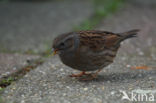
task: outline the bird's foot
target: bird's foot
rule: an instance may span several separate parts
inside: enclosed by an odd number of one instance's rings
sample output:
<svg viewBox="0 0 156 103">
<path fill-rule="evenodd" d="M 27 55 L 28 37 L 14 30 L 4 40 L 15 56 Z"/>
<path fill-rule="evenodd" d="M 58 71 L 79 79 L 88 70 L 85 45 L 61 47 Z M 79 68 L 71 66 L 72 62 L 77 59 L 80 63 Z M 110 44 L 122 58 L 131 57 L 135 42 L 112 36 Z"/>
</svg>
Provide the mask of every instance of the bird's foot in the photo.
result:
<svg viewBox="0 0 156 103">
<path fill-rule="evenodd" d="M 82 72 L 78 74 L 71 74 L 70 77 L 82 77 L 84 75 L 90 75 L 90 73 L 87 73 L 83 71 L 84 72 Z"/>
<path fill-rule="evenodd" d="M 91 73 L 87 75 L 89 76 L 85 78 L 83 78 L 80 80 L 86 81 L 96 79 L 98 74 L 102 69 L 97 70 L 95 73 Z"/>
<path fill-rule="evenodd" d="M 85 81 L 92 80 L 97 78 L 97 74 L 88 74 L 91 75 L 85 78 L 81 78 L 81 80 Z"/>
</svg>

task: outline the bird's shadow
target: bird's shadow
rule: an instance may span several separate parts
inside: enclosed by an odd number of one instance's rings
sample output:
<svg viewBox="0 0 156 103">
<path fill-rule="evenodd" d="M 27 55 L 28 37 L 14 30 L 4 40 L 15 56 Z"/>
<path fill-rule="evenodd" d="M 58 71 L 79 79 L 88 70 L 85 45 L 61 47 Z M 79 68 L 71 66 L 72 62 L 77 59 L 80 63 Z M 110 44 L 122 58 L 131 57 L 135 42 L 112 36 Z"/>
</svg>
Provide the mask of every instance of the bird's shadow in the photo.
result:
<svg viewBox="0 0 156 103">
<path fill-rule="evenodd" d="M 154 72 L 143 72 L 139 73 L 141 72 L 137 73 L 138 72 L 132 73 L 127 72 L 123 73 L 115 73 L 100 75 L 98 75 L 97 78 L 90 80 L 83 80 L 83 78 L 78 78 L 78 81 L 81 82 L 110 82 L 114 83 L 119 82 L 126 82 L 124 81 L 128 82 L 130 80 L 137 80 L 142 79 L 150 75 L 155 75 L 156 73 Z"/>
</svg>

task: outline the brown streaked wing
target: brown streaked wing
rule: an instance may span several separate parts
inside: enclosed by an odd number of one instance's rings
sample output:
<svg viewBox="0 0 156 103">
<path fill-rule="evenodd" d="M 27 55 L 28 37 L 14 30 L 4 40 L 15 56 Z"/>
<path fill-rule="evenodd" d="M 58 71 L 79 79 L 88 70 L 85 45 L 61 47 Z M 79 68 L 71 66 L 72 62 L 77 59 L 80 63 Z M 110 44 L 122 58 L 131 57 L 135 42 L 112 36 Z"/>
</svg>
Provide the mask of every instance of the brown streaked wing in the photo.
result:
<svg viewBox="0 0 156 103">
<path fill-rule="evenodd" d="M 80 35 L 80 45 L 87 46 L 92 50 L 95 51 L 99 51 L 103 50 L 106 46 L 107 48 L 112 46 L 116 44 L 119 39 L 121 38 L 120 35 L 112 33 L 113 32 L 99 31 L 81 31 L 77 33 Z"/>
</svg>

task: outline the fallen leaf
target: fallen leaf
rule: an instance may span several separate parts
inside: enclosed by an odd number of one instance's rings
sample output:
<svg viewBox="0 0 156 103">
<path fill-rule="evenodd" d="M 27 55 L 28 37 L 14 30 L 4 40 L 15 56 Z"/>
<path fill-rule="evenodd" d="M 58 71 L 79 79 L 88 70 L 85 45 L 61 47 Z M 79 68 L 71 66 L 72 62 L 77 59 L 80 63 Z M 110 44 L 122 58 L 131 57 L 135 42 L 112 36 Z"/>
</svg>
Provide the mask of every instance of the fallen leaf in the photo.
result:
<svg viewBox="0 0 156 103">
<path fill-rule="evenodd" d="M 151 69 L 147 66 L 137 66 L 135 67 L 131 67 L 131 69 L 139 69 L 147 70 Z"/>
</svg>

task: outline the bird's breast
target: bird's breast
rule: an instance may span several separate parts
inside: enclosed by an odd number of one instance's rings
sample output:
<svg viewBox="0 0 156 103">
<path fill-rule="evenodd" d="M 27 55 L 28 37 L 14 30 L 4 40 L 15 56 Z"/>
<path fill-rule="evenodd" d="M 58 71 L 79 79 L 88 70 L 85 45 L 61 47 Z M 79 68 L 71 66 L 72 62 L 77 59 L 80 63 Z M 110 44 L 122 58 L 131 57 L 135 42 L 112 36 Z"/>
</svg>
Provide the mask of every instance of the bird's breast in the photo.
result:
<svg viewBox="0 0 156 103">
<path fill-rule="evenodd" d="M 60 54 L 61 61 L 66 65 L 74 69 L 80 70 L 83 71 L 90 71 L 100 69 L 108 65 L 113 62 L 114 58 L 116 55 L 116 51 L 108 50 L 109 49 L 98 52 L 94 52 L 90 50 L 87 50 L 87 48 L 83 48 L 82 50 L 81 48 L 81 51 L 66 53 Z"/>
</svg>

